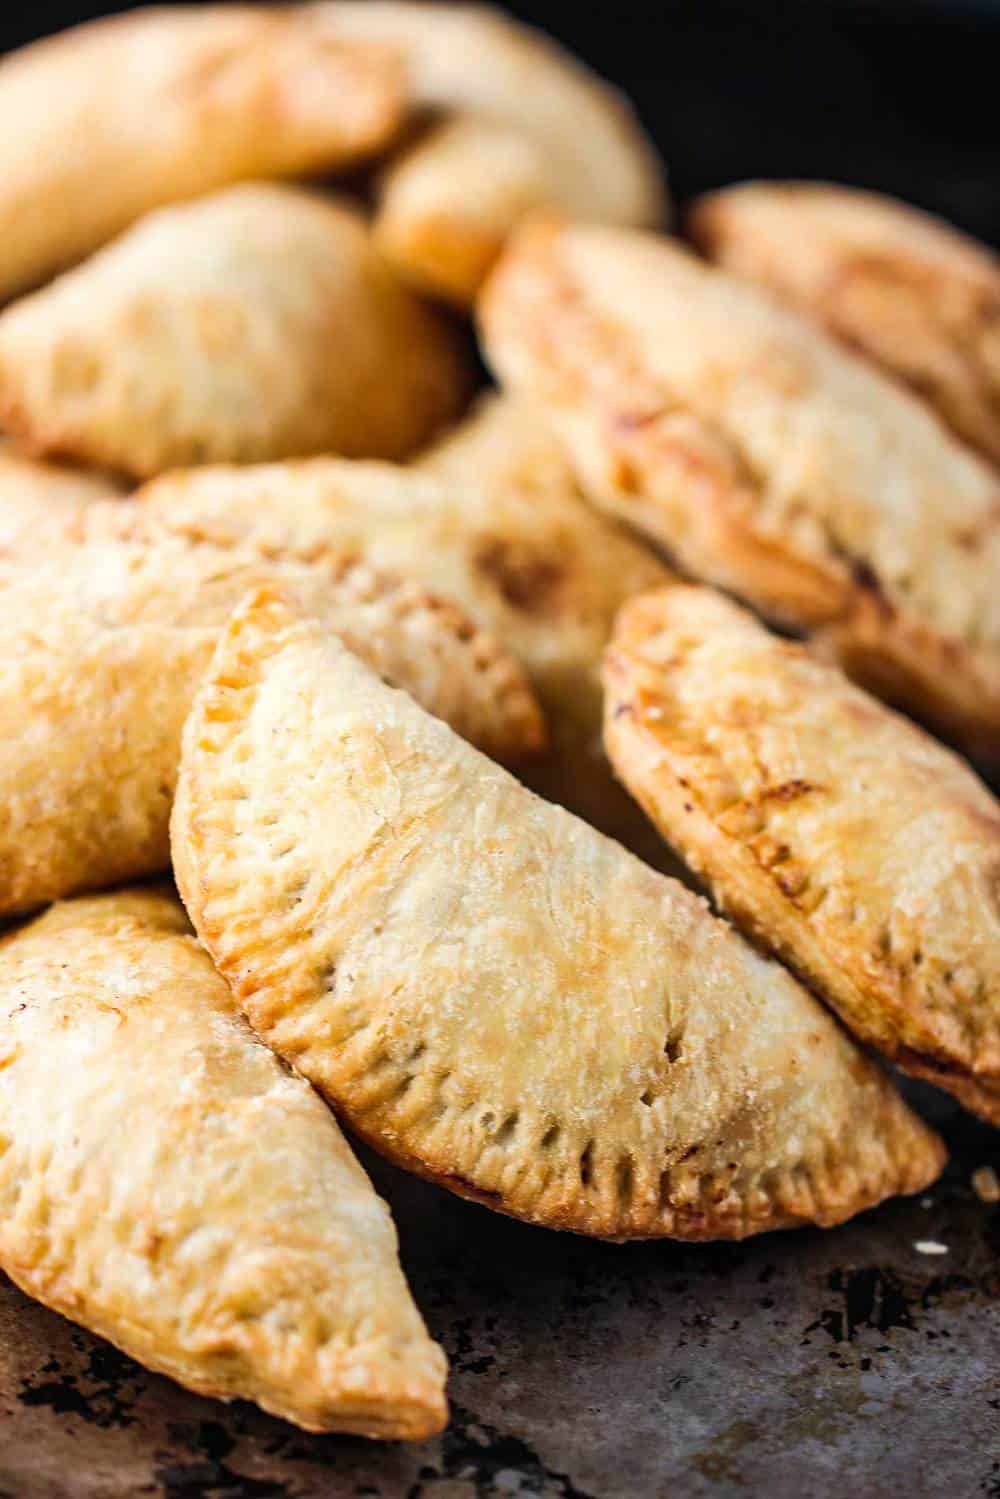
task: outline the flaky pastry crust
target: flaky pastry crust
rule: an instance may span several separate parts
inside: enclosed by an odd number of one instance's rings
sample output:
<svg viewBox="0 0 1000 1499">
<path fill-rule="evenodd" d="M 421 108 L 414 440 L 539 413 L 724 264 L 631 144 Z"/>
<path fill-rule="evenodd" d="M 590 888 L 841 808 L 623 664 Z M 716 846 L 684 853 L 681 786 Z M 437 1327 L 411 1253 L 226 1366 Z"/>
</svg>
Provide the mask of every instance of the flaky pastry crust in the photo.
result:
<svg viewBox="0 0 1000 1499">
<path fill-rule="evenodd" d="M 421 471 L 327 459 L 247 468 L 208 468 L 163 477 L 141 491 L 134 506 L 88 516 L 91 537 L 111 531 L 144 538 L 167 532 L 187 539 L 303 561 L 329 549 L 394 574 L 413 578 L 442 597 L 452 600 L 519 659 L 529 675 L 548 723 L 551 753 L 526 765 L 524 775 L 615 835 L 636 832 L 636 819 L 610 776 L 600 741 L 601 709 L 600 660 L 619 605 L 632 594 L 665 582 L 670 573 L 649 551 L 584 504 L 553 439 L 513 403 L 503 400 L 480 404 L 465 423 L 419 461 Z"/>
<path fill-rule="evenodd" d="M 26 1293 L 110 1340 L 140 1361 L 204 1395 L 249 1399 L 309 1430 L 340 1430 L 376 1437 L 422 1438 L 440 1429 L 446 1418 L 443 1353 L 429 1338 L 400 1270 L 394 1225 L 330 1114 L 307 1083 L 291 1074 L 254 1038 L 172 896 L 137 890 L 61 904 L 0 945 L 0 1266 Z"/>
<path fill-rule="evenodd" d="M 1000 461 L 1000 260 L 990 251 L 941 220 L 887 197 L 825 183 L 746 183 L 699 199 L 689 214 L 688 227 L 697 245 L 717 264 L 764 287 L 819 321 L 853 348 L 872 359 L 924 397 L 955 432 L 994 461 Z"/>
<path fill-rule="evenodd" d="M 797 644 L 773 636 L 748 613 L 709 589 L 673 588 L 638 598 L 623 608 L 605 664 L 607 749 L 621 778 L 686 862 L 704 878 L 722 909 L 791 967 L 861 1038 L 904 1068 L 949 1089 L 992 1122 L 1000 1124 L 1000 805 L 964 762 Z"/>
<path fill-rule="evenodd" d="M 488 354 L 510 388 L 548 412 L 573 454 L 581 479 L 593 499 L 663 543 L 690 574 L 734 592 L 779 623 L 821 636 L 854 676 L 964 746 L 991 760 L 1000 754 L 1000 481 L 989 467 L 953 438 L 915 398 L 757 290 L 712 269 L 662 239 L 624 231 L 550 224 L 532 225 L 517 236 L 483 294 L 482 321 Z"/>
<path fill-rule="evenodd" d="M 186 726 L 171 841 L 175 870 L 190 916 L 257 1033 L 322 1090 L 354 1128 L 389 1157 L 466 1196 L 533 1222 L 609 1237 L 732 1238 L 801 1222 L 836 1223 L 893 1192 L 917 1190 L 941 1169 L 941 1147 L 880 1072 L 787 972 L 760 957 L 683 886 L 664 878 L 582 822 L 538 798 L 373 674 L 272 591 L 265 590 L 239 608 L 222 638 Z"/>
<path fill-rule="evenodd" d="M 0 62 L 0 132 L 4 141 L 4 171 L 0 191 L 0 301 L 35 285 L 91 252 L 153 208 L 200 195 L 239 180 L 328 172 L 373 154 L 393 138 L 404 114 L 406 96 L 402 61 L 387 48 L 333 37 L 304 6 L 189 5 L 142 9 L 75 28 L 15 52 Z"/>
<path fill-rule="evenodd" d="M 626 99 L 547 36 L 488 6 L 384 0 L 327 0 L 316 7 L 338 36 L 396 48 L 405 59 L 414 102 L 433 119 L 428 131 L 392 158 L 382 172 L 375 232 L 377 242 L 402 273 L 421 287 L 467 308 L 512 228 L 530 210 L 547 207 L 601 222 L 657 226 L 668 214 L 664 169 Z"/>
<path fill-rule="evenodd" d="M 69 548 L 0 589 L 0 913 L 27 910 L 60 896 L 156 873 L 169 863 L 168 824 L 183 722 L 222 625 L 241 596 L 278 575 L 385 678 L 418 694 L 431 711 L 444 713 L 492 754 L 517 761 L 544 745 L 544 722 L 523 672 L 514 659 L 456 608 L 427 594 L 419 585 L 396 580 L 328 552 L 308 567 L 165 538 L 154 546 L 109 541 Z"/>
<path fill-rule="evenodd" d="M 95 257 L 0 314 L 0 414 L 6 427 L 37 452 L 52 452 L 145 478 L 175 466 L 220 461 L 249 462 L 322 452 L 389 458 L 405 456 L 460 412 L 471 377 L 463 342 L 456 329 L 402 285 L 374 249 L 362 217 L 343 203 L 278 184 L 245 184 L 150 215 Z"/>
</svg>

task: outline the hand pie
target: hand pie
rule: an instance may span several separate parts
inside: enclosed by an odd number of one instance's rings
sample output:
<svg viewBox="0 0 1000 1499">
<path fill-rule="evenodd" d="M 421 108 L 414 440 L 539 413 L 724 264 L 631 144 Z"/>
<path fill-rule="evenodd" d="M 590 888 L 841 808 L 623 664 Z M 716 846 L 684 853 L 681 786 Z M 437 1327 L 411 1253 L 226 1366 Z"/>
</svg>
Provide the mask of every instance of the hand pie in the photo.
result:
<svg viewBox="0 0 1000 1499">
<path fill-rule="evenodd" d="M 745 611 L 707 589 L 677 588 L 648 595 L 624 607 L 606 663 L 606 740 L 614 766 L 662 832 L 704 879 L 725 911 L 792 967 L 859 1037 L 905 1069 L 939 1084 L 988 1119 L 1000 1125 L 1000 805 L 961 760 L 795 644 L 773 637 Z"/>
<path fill-rule="evenodd" d="M 725 268 L 760 284 L 820 322 L 849 345 L 868 356 L 927 399 L 953 431 L 994 460 L 1000 462 L 1000 262 L 994 254 L 940 220 L 887 197 L 825 184 L 793 183 L 749 183 L 698 199 L 688 225 L 701 250 Z"/>
<path fill-rule="evenodd" d="M 196 196 L 241 179 L 328 172 L 373 154 L 395 135 L 405 104 L 401 61 L 384 48 L 336 39 L 307 9 L 216 5 L 148 8 L 76 28 L 17 52 L 0 62 L 0 126 L 4 143 L 4 174 L 0 189 L 0 300 L 27 289 L 89 253 L 156 206 Z"/>
<path fill-rule="evenodd" d="M 187 724 L 171 836 L 175 870 L 190 916 L 257 1033 L 326 1095 L 355 1129 L 391 1158 L 470 1198 L 534 1222 L 604 1236 L 734 1237 L 803 1222 L 835 1223 L 895 1192 L 916 1190 L 937 1175 L 942 1149 L 881 1073 L 784 969 L 761 958 L 684 887 L 653 872 L 614 842 L 528 792 L 266 589 L 240 607 L 223 635 Z"/>
<path fill-rule="evenodd" d="M 249 1399 L 307 1429 L 349 1431 L 373 1437 L 425 1438 L 445 1424 L 444 1355 L 430 1340 L 402 1276 L 392 1221 L 331 1115 L 307 1083 L 291 1074 L 254 1038 L 172 896 L 135 891 L 67 902 L 0 943 L 0 1267 L 28 1294 L 108 1339 L 150 1367 L 205 1395 Z"/>
<path fill-rule="evenodd" d="M 691 575 L 719 584 L 786 626 L 821 635 L 852 675 L 986 758 L 1000 755 L 1000 478 L 954 439 L 914 398 L 762 293 L 707 267 L 667 241 L 623 231 L 538 224 L 522 232 L 484 294 L 483 321 L 490 357 L 512 389 L 548 412 L 571 449 L 590 497 L 663 543 Z"/>
<path fill-rule="evenodd" d="M 418 446 L 460 409 L 468 384 L 465 351 L 455 330 L 402 286 L 372 248 L 365 223 L 352 209 L 314 194 L 278 185 L 248 184 L 152 215 L 94 258 L 0 315 L 0 412 L 7 427 L 37 451 L 58 453 L 144 478 L 176 465 L 222 460 L 245 462 L 326 451 L 358 456 L 397 457 Z"/>
<path fill-rule="evenodd" d="M 494 754 L 515 759 L 540 747 L 545 737 L 537 705 L 518 665 L 453 607 L 432 599 L 416 585 L 382 578 L 363 566 L 329 562 L 308 569 L 166 540 L 154 547 L 116 543 L 70 548 L 0 591 L 0 914 L 29 909 L 60 896 L 158 872 L 169 863 L 168 822 L 183 721 L 222 624 L 243 594 L 278 574 L 383 675 L 417 693 L 432 711 L 446 713 Z"/>
<path fill-rule="evenodd" d="M 603 702 L 598 667 L 619 604 L 632 593 L 643 591 L 641 576 L 656 571 L 658 584 L 671 576 L 649 551 L 643 555 L 622 529 L 608 526 L 583 502 L 569 458 L 550 430 L 524 403 L 492 392 L 479 400 L 468 417 L 417 460 L 418 467 L 437 476 L 448 488 L 474 489 L 489 496 L 497 513 L 526 510 L 525 500 L 551 528 L 564 519 L 579 536 L 573 544 L 552 534 L 550 568 L 559 576 L 568 563 L 579 579 L 576 631 L 565 606 L 573 600 L 569 590 L 562 590 L 562 615 L 551 638 L 516 639 L 540 694 L 548 706 L 551 735 L 550 752 L 526 765 L 521 778 L 541 795 L 568 808 L 666 873 L 683 873 L 640 810 L 612 775 L 595 722 L 600 720 Z M 506 619 L 498 618 L 494 626 L 505 639 Z M 583 634 L 574 647 L 573 636 L 583 626 Z M 473 599 L 464 594 L 469 609 L 475 614 Z"/>
<path fill-rule="evenodd" d="M 553 442 L 511 402 L 479 406 L 472 418 L 423 461 L 442 477 L 381 465 L 322 460 L 242 469 L 210 468 L 165 476 L 143 490 L 135 505 L 90 517 L 92 535 L 109 519 L 115 530 L 148 537 L 164 533 L 306 561 L 325 550 L 364 560 L 377 569 L 412 578 L 458 605 L 509 649 L 527 670 L 548 722 L 552 754 L 532 761 L 523 771 L 555 797 L 617 835 L 644 829 L 610 774 L 601 744 L 600 660 L 619 606 L 630 595 L 658 585 L 671 576 L 653 555 L 583 503 Z"/>
<path fill-rule="evenodd" d="M 420 286 L 461 306 L 470 307 L 482 280 L 516 222 L 530 210 L 550 206 L 577 217 L 621 224 L 657 225 L 667 214 L 664 170 L 626 99 L 545 35 L 487 6 L 371 0 L 333 0 L 317 7 L 339 36 L 397 47 L 405 57 L 416 103 L 430 113 L 433 121 L 425 134 L 389 162 L 383 173 L 375 231 L 377 242 L 403 274 Z"/>
<path fill-rule="evenodd" d="M 0 442 L 0 562 L 15 556 L 43 552 L 62 539 L 73 527 L 83 510 L 97 501 L 116 495 L 120 489 L 112 478 L 94 472 L 35 461 L 20 453 L 9 444 Z"/>
</svg>

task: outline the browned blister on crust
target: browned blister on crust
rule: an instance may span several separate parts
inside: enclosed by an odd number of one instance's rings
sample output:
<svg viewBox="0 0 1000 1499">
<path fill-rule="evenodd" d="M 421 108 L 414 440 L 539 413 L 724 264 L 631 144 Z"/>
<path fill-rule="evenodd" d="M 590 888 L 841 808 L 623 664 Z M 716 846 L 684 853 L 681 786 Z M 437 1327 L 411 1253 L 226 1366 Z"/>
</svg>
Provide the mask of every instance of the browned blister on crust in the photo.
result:
<svg viewBox="0 0 1000 1499">
<path fill-rule="evenodd" d="M 394 137 L 405 109 L 404 64 L 392 49 L 335 37 L 303 6 L 190 5 L 148 8 L 74 28 L 9 55 L 0 64 L 0 133 L 4 142 L 4 171 L 0 189 L 0 300 L 34 286 L 88 254 L 150 210 L 243 180 L 329 172 L 373 154 Z"/>
<path fill-rule="evenodd" d="M 832 333 L 914 389 L 958 435 L 996 462 L 1000 460 L 1000 263 L 994 253 L 941 220 L 888 197 L 827 184 L 759 182 L 740 185 L 699 198 L 688 215 L 688 229 L 699 248 L 722 267 L 759 284 L 827 327 Z"/>
<path fill-rule="evenodd" d="M 376 240 L 401 273 L 420 287 L 467 309 L 511 230 L 530 211 L 547 207 L 602 222 L 657 226 L 668 214 L 664 169 L 627 100 L 582 63 L 542 33 L 487 5 L 414 3 L 409 0 L 327 0 L 314 8 L 338 36 L 396 48 L 404 59 L 414 102 L 431 123 L 424 133 L 391 158 L 381 173 L 375 222 Z"/>
<path fill-rule="evenodd" d="M 991 468 L 954 439 L 916 399 L 763 293 L 704 265 L 663 239 L 624 231 L 549 224 L 531 226 L 517 236 L 483 294 L 482 321 L 489 357 L 512 390 L 547 412 L 573 455 L 583 485 L 594 500 L 661 542 L 691 575 L 723 586 L 782 624 L 820 636 L 855 676 L 974 752 L 994 760 L 1000 753 L 1000 483 Z"/>
<path fill-rule="evenodd" d="M 1000 1123 L 1000 805 L 961 759 L 848 681 L 838 669 L 813 658 L 803 646 L 774 637 L 746 611 L 708 589 L 674 588 L 636 599 L 623 609 L 605 663 L 605 738 L 614 767 L 667 839 L 704 879 L 723 909 L 791 967 L 861 1037 L 904 1069 L 937 1082 L 994 1123 Z"/>
<path fill-rule="evenodd" d="M 308 567 L 163 537 L 155 546 L 111 540 L 66 549 L 44 565 L 33 566 L 0 589 L 0 913 L 27 909 L 77 891 L 97 888 L 163 870 L 169 862 L 168 819 L 176 775 L 182 725 L 222 624 L 243 595 L 277 574 L 384 677 L 416 693 L 431 711 L 443 713 L 491 753 L 513 762 L 539 751 L 545 738 L 541 713 L 519 664 L 456 608 L 427 594 L 419 585 L 386 577 L 328 551 Z"/>
<path fill-rule="evenodd" d="M 305 1081 L 295 1077 L 253 1037 L 172 894 L 135 890 L 62 903 L 0 945 L 0 1266 L 26 1293 L 108 1339 L 150 1367 L 205 1395 L 247 1399 L 308 1429 L 421 1440 L 446 1422 L 444 1354 L 429 1338 L 400 1270 L 394 1225 L 328 1110 Z"/>
<path fill-rule="evenodd" d="M 521 661 L 536 691 L 548 724 L 551 753 L 526 765 L 524 775 L 614 835 L 634 833 L 638 822 L 610 775 L 600 742 L 601 707 L 600 660 L 618 608 L 630 595 L 666 581 L 671 575 L 650 551 L 583 503 L 561 451 L 544 428 L 511 401 L 492 399 L 475 407 L 470 417 L 418 461 L 420 472 L 381 464 L 320 460 L 243 468 L 212 467 L 165 476 L 144 489 L 129 510 L 104 508 L 89 517 L 87 535 L 126 534 L 138 538 L 167 534 L 306 562 L 329 550 L 411 579 L 453 601 Z"/>
<path fill-rule="evenodd" d="M 0 417 L 27 447 L 147 478 L 177 466 L 217 461 L 250 462 L 326 452 L 385 458 L 405 457 L 460 413 L 471 383 L 467 348 L 457 328 L 407 290 L 376 251 L 361 215 L 345 203 L 289 186 L 252 182 L 152 214 L 87 262 L 0 314 Z"/>
<path fill-rule="evenodd" d="M 371 672 L 271 590 L 240 606 L 220 643 L 187 724 L 171 834 L 174 866 L 192 920 L 258 1034 L 322 1090 L 355 1129 L 389 1157 L 477 1201 L 534 1222 L 606 1237 L 732 1238 L 804 1222 L 835 1223 L 889 1195 L 926 1186 L 943 1163 L 941 1145 L 821 1006 L 778 965 L 763 959 L 684 887 L 655 873 L 590 827 L 532 794 Z"/>
</svg>

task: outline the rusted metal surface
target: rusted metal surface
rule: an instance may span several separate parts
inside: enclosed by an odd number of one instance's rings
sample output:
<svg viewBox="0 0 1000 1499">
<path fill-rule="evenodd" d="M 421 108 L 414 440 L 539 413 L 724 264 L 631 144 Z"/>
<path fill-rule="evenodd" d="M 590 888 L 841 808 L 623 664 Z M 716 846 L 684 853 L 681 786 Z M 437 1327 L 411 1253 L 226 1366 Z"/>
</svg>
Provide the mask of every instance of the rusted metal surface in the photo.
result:
<svg viewBox="0 0 1000 1499">
<path fill-rule="evenodd" d="M 170 1499 L 303 1499 L 307 1496 L 436 1499 L 521 1495 L 558 1499 L 764 1494 L 779 1499 L 817 1495 L 1000 1496 L 1000 1207 L 980 1203 L 968 1185 L 972 1170 L 1000 1158 L 1000 1137 L 944 1105 L 931 1102 L 956 1152 L 948 1177 L 926 1199 L 892 1203 L 839 1231 L 776 1235 L 734 1246 L 604 1245 L 530 1229 L 368 1162 L 380 1188 L 393 1202 L 414 1291 L 452 1360 L 453 1423 L 443 1438 L 416 1448 L 307 1436 L 244 1405 L 228 1407 L 187 1394 L 1 1284 L 0 1302 L 0 1499 L 126 1499 L 154 1494 Z M 948 1246 L 947 1254 L 927 1256 L 913 1246 L 928 1239 Z"/>
</svg>

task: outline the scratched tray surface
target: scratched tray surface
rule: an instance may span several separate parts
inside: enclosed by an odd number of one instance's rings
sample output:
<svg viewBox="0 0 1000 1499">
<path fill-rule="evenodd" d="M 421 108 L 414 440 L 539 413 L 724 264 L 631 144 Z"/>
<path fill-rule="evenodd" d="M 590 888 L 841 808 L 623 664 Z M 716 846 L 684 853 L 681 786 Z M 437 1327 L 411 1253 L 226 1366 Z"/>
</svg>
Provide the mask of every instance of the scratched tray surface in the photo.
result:
<svg viewBox="0 0 1000 1499">
<path fill-rule="evenodd" d="M 442 1438 L 417 1447 L 307 1436 L 245 1404 L 226 1406 L 188 1394 L 25 1298 L 0 1276 L 0 1499 L 161 1495 L 169 1499 L 303 1499 L 307 1496 L 451 1499 L 522 1494 L 568 1499 L 700 1495 L 900 1495 L 995 1496 L 1000 1499 L 1000 1209 L 980 1203 L 968 1185 L 972 1169 L 998 1159 L 998 1135 L 918 1089 L 917 1102 L 947 1134 L 955 1156 L 945 1180 L 924 1198 L 893 1202 L 837 1231 L 775 1234 L 738 1245 L 683 1246 L 666 1242 L 613 1246 L 533 1229 L 458 1200 L 364 1156 L 378 1187 L 393 1203 L 413 1290 L 451 1360 L 452 1423 Z M 928 1239 L 947 1246 L 947 1254 L 925 1255 L 913 1246 Z"/>
</svg>

